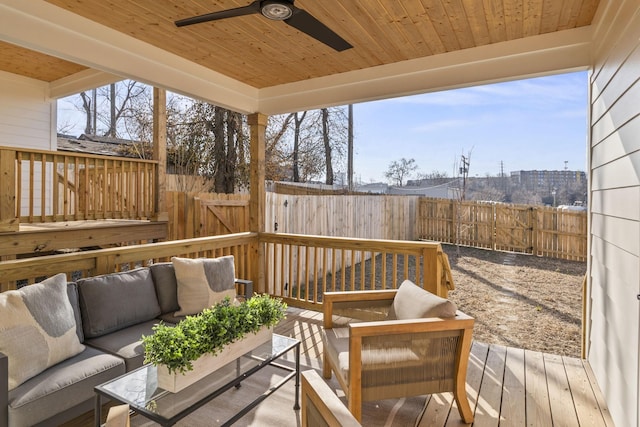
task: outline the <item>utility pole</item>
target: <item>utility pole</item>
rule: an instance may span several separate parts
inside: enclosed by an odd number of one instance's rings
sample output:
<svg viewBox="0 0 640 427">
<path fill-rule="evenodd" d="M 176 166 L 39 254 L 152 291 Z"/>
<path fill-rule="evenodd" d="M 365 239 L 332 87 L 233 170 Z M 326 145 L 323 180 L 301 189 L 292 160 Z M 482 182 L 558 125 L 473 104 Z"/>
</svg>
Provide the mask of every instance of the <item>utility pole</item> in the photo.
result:
<svg viewBox="0 0 640 427">
<path fill-rule="evenodd" d="M 348 108 L 348 162 L 347 167 L 348 187 L 349 192 L 354 190 L 353 175 L 353 105 L 349 103 Z"/>
</svg>

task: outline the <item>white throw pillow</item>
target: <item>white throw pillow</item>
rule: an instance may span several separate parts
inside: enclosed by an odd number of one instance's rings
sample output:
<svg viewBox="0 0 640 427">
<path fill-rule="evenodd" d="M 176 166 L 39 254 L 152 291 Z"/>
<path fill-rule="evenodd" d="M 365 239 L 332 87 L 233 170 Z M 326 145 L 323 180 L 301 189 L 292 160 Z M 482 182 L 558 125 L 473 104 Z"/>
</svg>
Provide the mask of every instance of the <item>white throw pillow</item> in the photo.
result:
<svg viewBox="0 0 640 427">
<path fill-rule="evenodd" d="M 388 320 L 402 320 L 433 317 L 447 318 L 456 316 L 457 306 L 452 302 L 447 299 L 438 296 L 427 291 L 408 280 L 405 280 L 398 289 L 395 297 L 388 315 Z"/>
<path fill-rule="evenodd" d="M 173 314 L 177 316 L 195 315 L 221 301 L 228 296 L 233 300 L 236 296 L 235 281 L 234 256 L 224 256 L 216 258 L 202 258 L 196 259 L 173 257 L 172 261 L 177 282 L 177 298 L 180 309 Z"/>
<path fill-rule="evenodd" d="M 0 294 L 0 351 L 8 356 L 9 372 L 8 388 L 11 390 L 50 367 L 83 351 L 84 347 L 80 342 L 76 332 L 76 323 L 73 310 L 67 292 L 66 275 L 61 273 L 36 284 L 25 286 L 17 290 L 8 291 Z"/>
</svg>

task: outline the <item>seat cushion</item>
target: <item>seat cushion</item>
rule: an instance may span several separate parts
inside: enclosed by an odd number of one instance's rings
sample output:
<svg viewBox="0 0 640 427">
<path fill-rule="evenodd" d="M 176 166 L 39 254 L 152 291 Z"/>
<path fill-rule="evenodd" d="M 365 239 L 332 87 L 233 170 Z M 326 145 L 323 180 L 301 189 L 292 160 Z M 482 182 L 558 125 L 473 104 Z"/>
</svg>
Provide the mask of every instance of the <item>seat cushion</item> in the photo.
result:
<svg viewBox="0 0 640 427">
<path fill-rule="evenodd" d="M 133 270 L 81 279 L 77 281 L 85 339 L 94 338 L 143 322 L 153 319 L 161 313 L 152 277 L 149 268 L 139 268 Z"/>
<path fill-rule="evenodd" d="M 175 312 L 175 317 L 198 314 L 203 310 L 212 306 L 228 297 L 233 300 L 236 294 L 235 283 L 234 256 L 224 256 L 215 258 L 202 258 L 196 259 L 173 257 L 172 261 L 177 282 L 177 296 L 180 309 Z"/>
<path fill-rule="evenodd" d="M 84 351 L 79 354 L 51 367 L 9 392 L 9 402 L 8 409 L 10 426 L 30 426 L 47 419 L 52 415 L 66 410 L 94 397 L 94 387 L 125 373 L 125 366 L 123 360 L 87 346 Z"/>
<path fill-rule="evenodd" d="M 405 320 L 434 317 L 448 318 L 455 317 L 457 309 L 456 305 L 447 299 L 442 298 L 423 289 L 406 279 L 398 289 L 387 317 L 388 320 Z"/>
<path fill-rule="evenodd" d="M 153 326 L 158 323 L 156 319 L 127 327 L 103 336 L 88 339 L 84 342 L 88 346 L 94 347 L 100 350 L 117 356 L 124 359 L 127 372 L 139 367 L 143 365 L 144 357 L 144 348 L 141 341 L 143 335 L 149 336 L 153 334 Z"/>
<path fill-rule="evenodd" d="M 372 346 L 363 345 L 361 353 L 361 361 L 363 368 L 367 370 L 370 376 L 372 371 L 384 372 L 393 367 L 397 369 L 420 366 L 424 356 L 420 350 L 410 343 L 405 345 L 401 342 L 390 342 L 386 345 Z M 349 382 L 349 327 L 343 328 L 335 328 L 323 330 L 323 350 L 333 366 L 338 370 L 337 374 L 341 376 L 347 385 Z"/>
<path fill-rule="evenodd" d="M 0 351 L 8 357 L 9 370 L 8 389 L 11 390 L 50 367 L 83 351 L 83 347 L 76 332 L 76 319 L 67 291 L 66 274 L 58 274 L 39 283 L 25 286 L 17 290 L 8 291 L 0 294 Z"/>
</svg>

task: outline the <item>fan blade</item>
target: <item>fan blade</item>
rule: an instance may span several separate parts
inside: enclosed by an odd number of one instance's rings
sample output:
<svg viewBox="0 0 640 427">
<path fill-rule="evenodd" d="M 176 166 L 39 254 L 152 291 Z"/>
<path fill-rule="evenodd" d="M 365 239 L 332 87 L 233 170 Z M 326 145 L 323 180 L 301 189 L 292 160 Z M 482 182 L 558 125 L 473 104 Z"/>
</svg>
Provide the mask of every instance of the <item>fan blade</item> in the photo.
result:
<svg viewBox="0 0 640 427">
<path fill-rule="evenodd" d="M 310 14 L 304 10 L 294 7 L 293 15 L 284 21 L 289 25 L 305 33 L 339 52 L 354 47 Z"/>
<path fill-rule="evenodd" d="M 246 6 L 230 9 L 196 16 L 175 21 L 175 26 L 180 27 L 195 24 L 234 17 L 248 15 L 256 13 L 260 13 L 260 1 L 257 0 Z"/>
</svg>

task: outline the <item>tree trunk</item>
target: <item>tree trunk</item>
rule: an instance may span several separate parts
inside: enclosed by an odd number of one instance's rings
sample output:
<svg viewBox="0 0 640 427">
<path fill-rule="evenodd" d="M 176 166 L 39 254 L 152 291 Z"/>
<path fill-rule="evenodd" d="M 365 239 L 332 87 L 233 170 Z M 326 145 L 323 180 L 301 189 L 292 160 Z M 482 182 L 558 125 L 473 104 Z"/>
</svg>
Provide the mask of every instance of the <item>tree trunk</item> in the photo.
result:
<svg viewBox="0 0 640 427">
<path fill-rule="evenodd" d="M 225 125 L 224 127 L 225 109 L 218 107 L 214 107 L 214 126 L 213 133 L 214 135 L 213 156 L 215 164 L 214 177 L 214 188 L 216 193 L 225 193 L 225 177 L 226 173 L 225 168 Z"/>
<path fill-rule="evenodd" d="M 116 87 L 114 82 L 110 86 L 110 126 L 106 136 L 116 137 L 116 124 L 117 120 L 116 113 Z"/>
<path fill-rule="evenodd" d="M 93 133 L 92 130 L 92 110 L 91 101 L 89 97 L 85 92 L 81 92 L 80 95 L 82 102 L 82 107 L 85 113 L 86 120 L 84 133 L 88 135 Z"/>
<path fill-rule="evenodd" d="M 321 110 L 322 114 L 322 126 L 323 140 L 325 151 L 326 174 L 326 178 L 325 183 L 328 185 L 333 185 L 333 181 L 334 179 L 333 175 L 332 158 L 332 150 L 330 142 L 329 133 L 328 118 L 329 116 L 328 109 L 324 108 Z"/>
<path fill-rule="evenodd" d="M 294 145 L 292 154 L 293 172 L 293 182 L 300 182 L 299 166 L 300 134 L 302 121 L 303 121 L 307 113 L 305 110 L 300 117 L 297 112 L 294 117 Z"/>
</svg>

